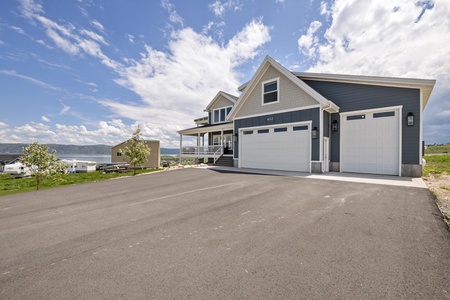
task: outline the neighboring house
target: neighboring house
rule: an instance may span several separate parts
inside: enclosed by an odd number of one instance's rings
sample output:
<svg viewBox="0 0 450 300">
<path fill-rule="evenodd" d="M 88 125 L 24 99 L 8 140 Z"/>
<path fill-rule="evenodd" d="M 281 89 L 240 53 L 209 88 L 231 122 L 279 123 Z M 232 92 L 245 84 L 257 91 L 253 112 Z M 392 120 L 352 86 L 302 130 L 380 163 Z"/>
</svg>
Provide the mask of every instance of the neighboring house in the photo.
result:
<svg viewBox="0 0 450 300">
<path fill-rule="evenodd" d="M 145 161 L 142 167 L 147 168 L 160 168 L 160 141 L 156 140 L 145 140 L 145 142 L 150 149 L 151 149 L 151 153 L 147 157 L 147 161 Z M 111 163 L 120 162 L 129 162 L 124 154 L 120 153 L 120 149 L 124 149 L 127 145 L 129 141 L 125 141 L 111 148 Z"/>
<path fill-rule="evenodd" d="M 296 72 L 291 72 L 267 55 L 251 80 L 238 88 L 241 93 L 239 98 L 220 91 L 206 108 L 209 115 L 207 124 L 202 123 L 193 128 L 180 131 L 180 156 L 208 157 L 210 161 L 217 163 L 228 156 L 228 160 L 234 167 L 285 170 L 318 173 L 333 171 L 419 177 L 422 173 L 422 120 L 423 112 L 435 84 L 434 80 L 327 74 Z M 197 137 L 197 147 L 183 147 L 183 139 L 185 135 Z M 208 136 L 208 146 L 204 145 L 204 136 Z"/>
</svg>

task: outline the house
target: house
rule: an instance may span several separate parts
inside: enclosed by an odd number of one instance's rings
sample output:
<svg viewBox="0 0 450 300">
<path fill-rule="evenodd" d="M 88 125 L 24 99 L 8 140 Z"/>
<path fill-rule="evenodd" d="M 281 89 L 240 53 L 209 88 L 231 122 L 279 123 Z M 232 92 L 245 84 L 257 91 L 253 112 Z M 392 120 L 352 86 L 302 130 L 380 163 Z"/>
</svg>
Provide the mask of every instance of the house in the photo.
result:
<svg viewBox="0 0 450 300">
<path fill-rule="evenodd" d="M 237 97 L 220 91 L 205 109 L 209 116 L 198 119 L 197 127 L 180 130 L 180 156 L 204 157 L 216 164 L 224 160 L 230 165 L 241 168 L 252 168 L 297 171 L 313 173 L 338 172 L 363 173 L 417 177 L 422 175 L 422 120 L 423 112 L 435 84 L 435 80 L 293 72 L 289 71 L 267 55 L 250 81 L 237 88 L 241 94 Z M 197 145 L 193 147 L 183 147 L 183 136 L 197 136 Z M 205 147 L 205 136 L 208 142 Z"/>
<path fill-rule="evenodd" d="M 160 140 L 145 140 L 146 145 L 151 149 L 150 153 L 147 157 L 147 161 L 145 161 L 142 167 L 147 168 L 160 168 Z M 129 162 L 125 156 L 120 152 L 121 149 L 125 149 L 129 141 L 125 141 L 111 148 L 111 163 L 124 162 Z"/>
</svg>

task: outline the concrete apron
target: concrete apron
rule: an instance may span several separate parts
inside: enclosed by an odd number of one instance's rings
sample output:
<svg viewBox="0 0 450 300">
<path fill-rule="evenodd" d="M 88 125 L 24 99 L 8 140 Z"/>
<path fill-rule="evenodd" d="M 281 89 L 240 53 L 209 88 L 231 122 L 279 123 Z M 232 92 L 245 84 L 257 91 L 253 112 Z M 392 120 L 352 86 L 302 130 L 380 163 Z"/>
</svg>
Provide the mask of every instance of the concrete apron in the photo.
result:
<svg viewBox="0 0 450 300">
<path fill-rule="evenodd" d="M 227 167 L 209 166 L 207 169 L 229 172 L 249 173 L 282 176 L 298 177 L 310 179 L 314 179 L 329 180 L 350 182 L 363 183 L 386 185 L 399 186 L 423 188 L 428 188 L 421 177 L 417 178 L 394 176 L 354 173 L 346 173 L 332 172 L 320 174 L 315 174 L 300 172 L 290 171 L 244 168 Z"/>
</svg>

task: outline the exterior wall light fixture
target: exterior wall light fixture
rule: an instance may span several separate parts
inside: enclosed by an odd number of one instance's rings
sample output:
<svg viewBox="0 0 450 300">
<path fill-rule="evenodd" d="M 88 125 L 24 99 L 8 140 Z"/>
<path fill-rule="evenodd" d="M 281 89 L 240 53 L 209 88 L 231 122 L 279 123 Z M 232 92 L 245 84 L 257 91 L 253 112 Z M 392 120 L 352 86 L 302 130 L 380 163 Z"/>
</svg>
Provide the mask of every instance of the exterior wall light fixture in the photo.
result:
<svg viewBox="0 0 450 300">
<path fill-rule="evenodd" d="M 312 139 L 317 139 L 318 137 L 318 128 L 316 127 L 315 126 L 312 130 Z"/>
<path fill-rule="evenodd" d="M 335 119 L 332 123 L 332 131 L 338 131 L 338 121 L 336 120 Z"/>
<path fill-rule="evenodd" d="M 238 135 L 236 132 L 233 136 L 233 142 L 236 143 L 238 142 Z"/>
<path fill-rule="evenodd" d="M 413 126 L 414 124 L 414 114 L 411 112 L 409 112 L 407 116 L 407 126 Z"/>
</svg>

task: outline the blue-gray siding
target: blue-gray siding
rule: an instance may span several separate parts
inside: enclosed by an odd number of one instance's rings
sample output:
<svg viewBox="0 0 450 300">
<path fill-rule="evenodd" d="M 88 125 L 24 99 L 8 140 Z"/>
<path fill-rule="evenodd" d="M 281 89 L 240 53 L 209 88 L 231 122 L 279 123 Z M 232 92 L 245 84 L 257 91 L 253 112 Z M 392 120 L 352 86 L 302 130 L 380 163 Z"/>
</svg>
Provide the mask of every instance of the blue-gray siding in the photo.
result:
<svg viewBox="0 0 450 300">
<path fill-rule="evenodd" d="M 281 113 L 277 113 L 261 116 L 235 120 L 234 123 L 234 133 L 238 135 L 240 127 L 241 128 L 272 125 L 288 123 L 293 123 L 307 121 L 312 121 L 312 128 L 316 127 L 320 129 L 319 114 L 319 108 L 312 108 L 314 109 L 301 110 L 289 112 Z M 319 160 L 319 139 L 312 139 L 312 160 Z M 238 148 L 238 143 L 235 143 L 234 152 L 234 157 L 237 158 L 239 157 Z"/>
<path fill-rule="evenodd" d="M 328 112 L 324 111 L 323 114 L 323 136 L 325 137 L 329 137 L 330 129 L 330 121 L 329 123 L 330 114 Z"/>
<path fill-rule="evenodd" d="M 420 138 L 420 89 L 414 89 L 377 86 L 357 84 L 327 82 L 308 80 L 303 80 L 307 84 L 329 100 L 330 100 L 340 107 L 340 112 L 345 112 L 378 108 L 385 107 L 402 105 L 402 164 L 419 164 L 419 151 L 421 143 Z M 331 161 L 335 162 L 339 162 L 339 157 L 340 129 L 335 132 L 331 131 Z M 406 126 L 406 117 L 409 112 L 413 113 L 415 117 L 415 122 L 414 126 Z M 339 120 L 339 114 L 332 114 L 331 121 Z"/>
</svg>

